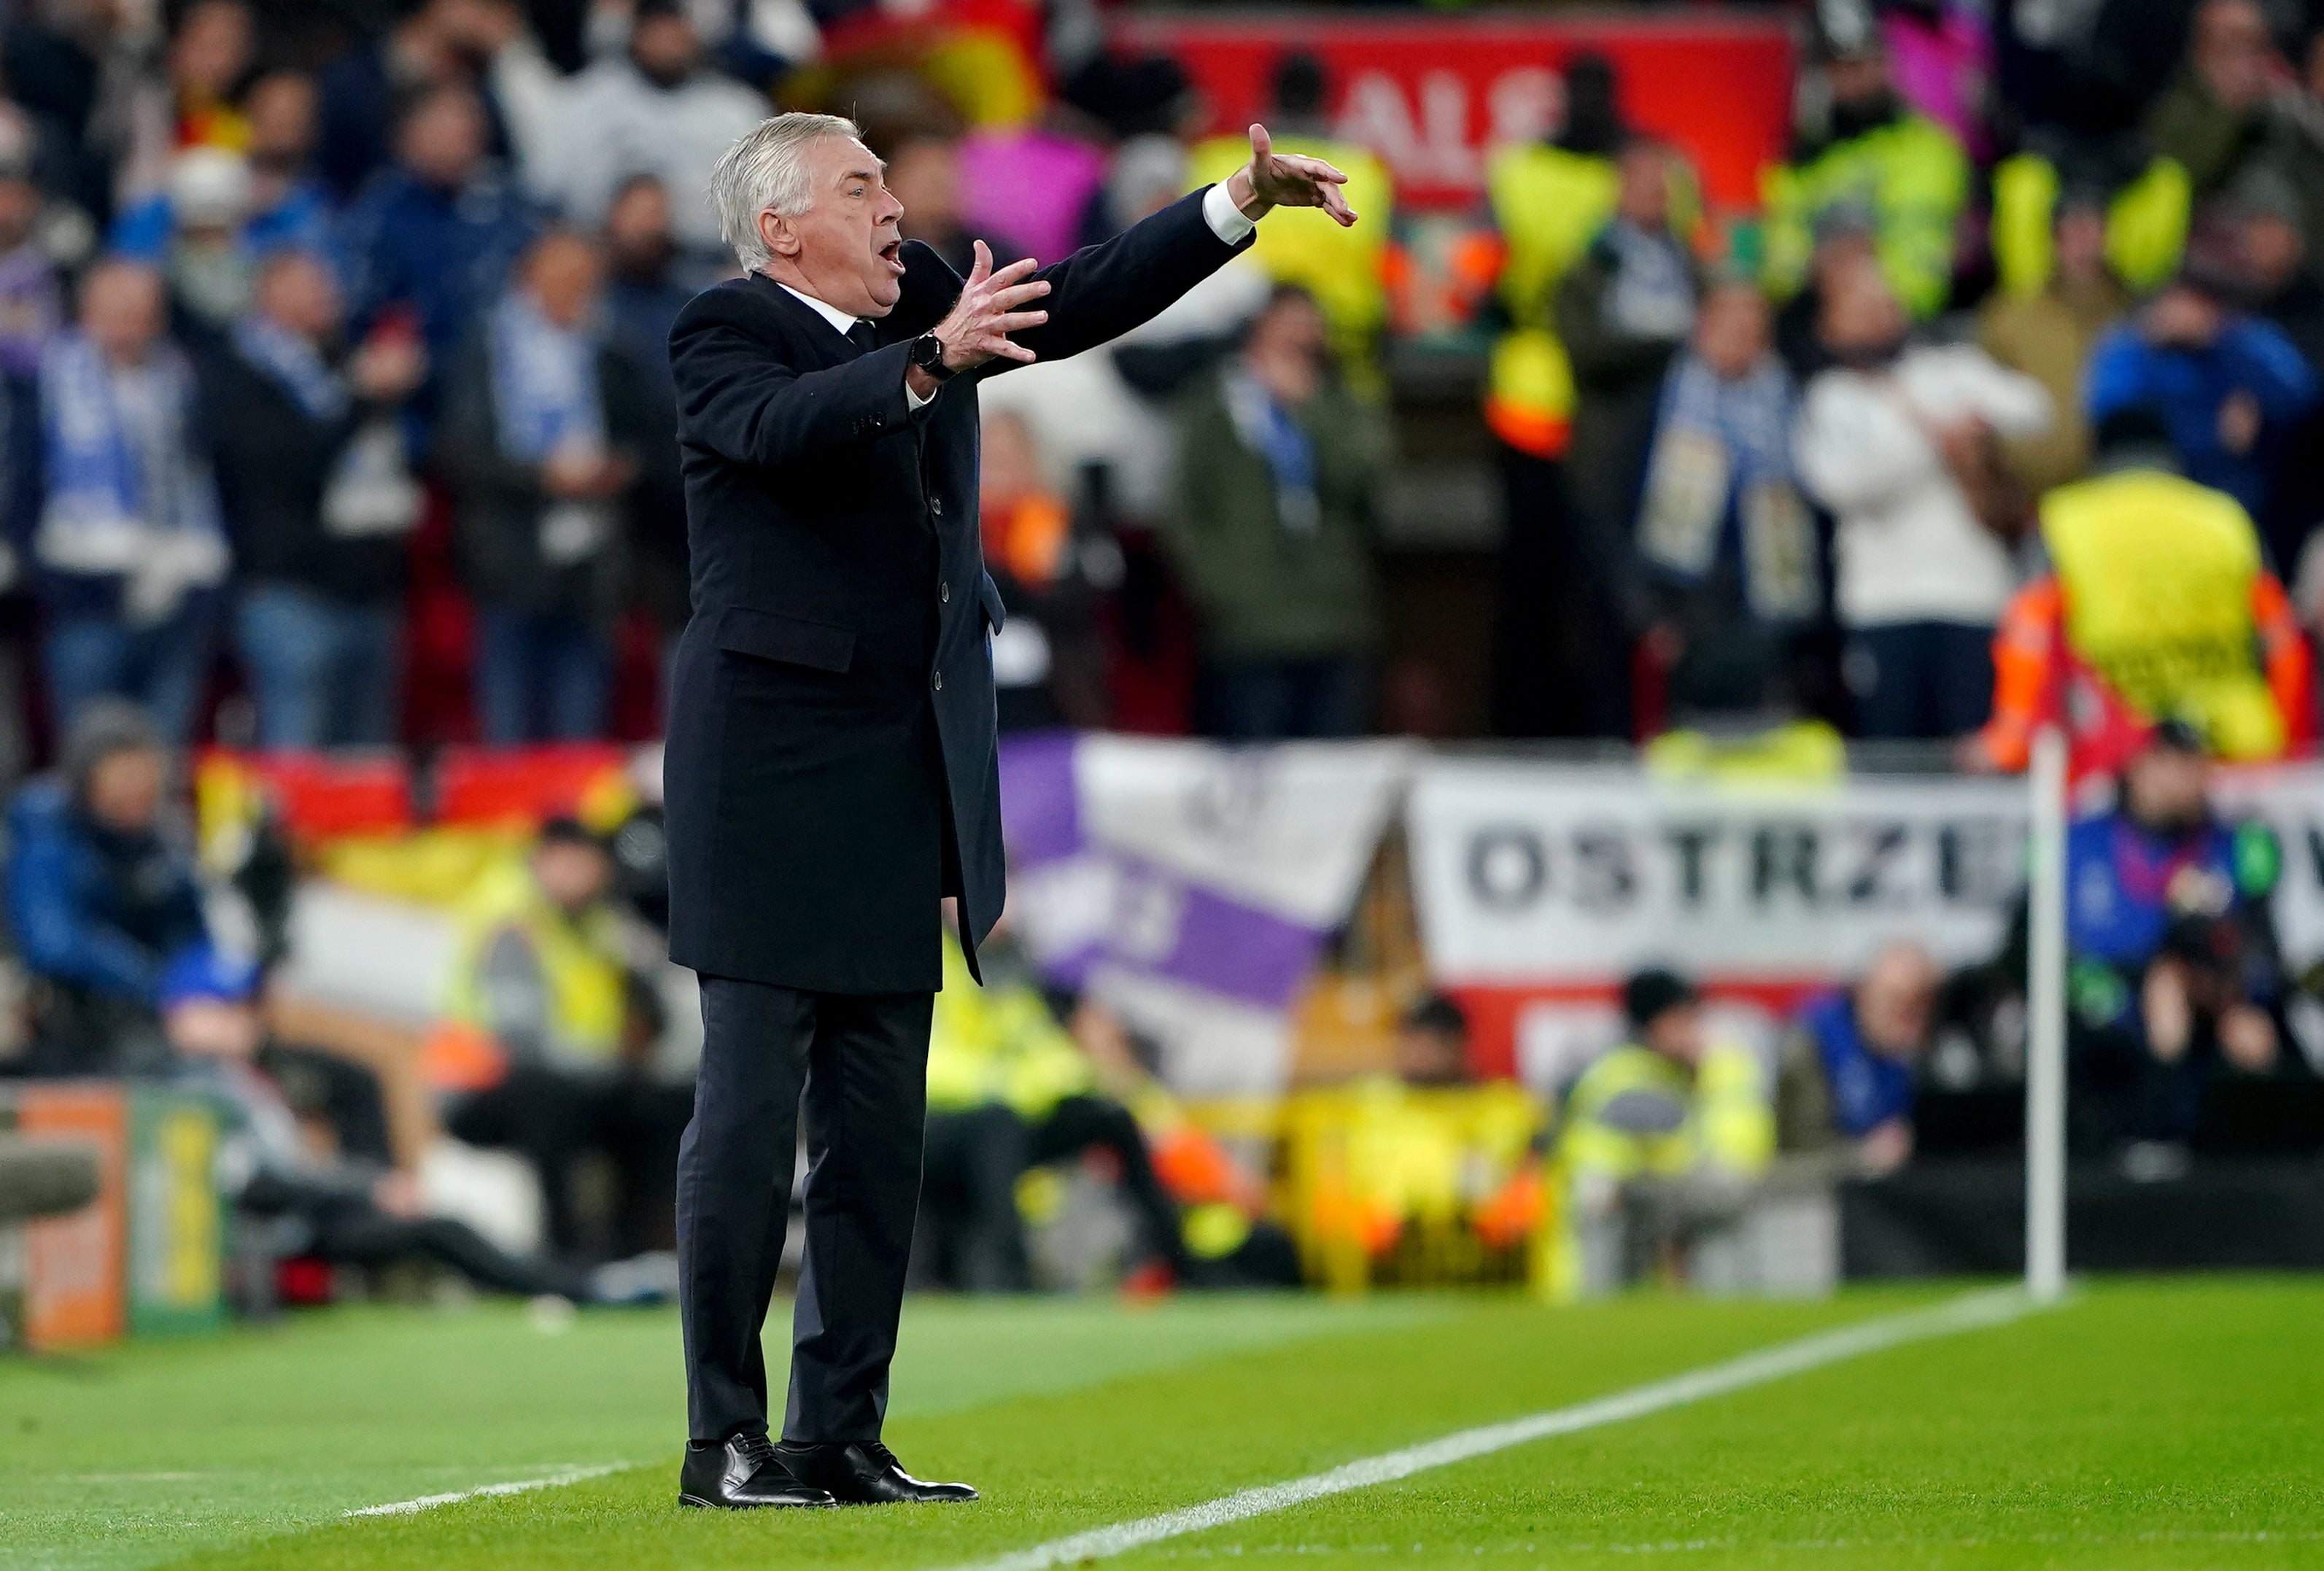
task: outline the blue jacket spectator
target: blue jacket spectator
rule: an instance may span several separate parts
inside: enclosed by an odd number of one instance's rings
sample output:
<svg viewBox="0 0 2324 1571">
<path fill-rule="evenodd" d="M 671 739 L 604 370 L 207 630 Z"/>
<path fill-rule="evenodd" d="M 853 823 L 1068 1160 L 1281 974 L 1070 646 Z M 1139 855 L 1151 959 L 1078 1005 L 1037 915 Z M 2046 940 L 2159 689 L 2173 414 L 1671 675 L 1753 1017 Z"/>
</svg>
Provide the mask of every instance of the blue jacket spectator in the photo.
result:
<svg viewBox="0 0 2324 1571">
<path fill-rule="evenodd" d="M 1873 1173 L 1892 1171 L 1912 1153 L 1919 1061 L 1929 1043 L 1940 978 L 1931 956 L 1918 945 L 1905 941 L 1884 947 L 1851 988 L 1819 997 L 1803 1008 L 1780 1057 L 1777 1101 L 1780 1143 L 1788 1151 L 1851 1147 L 1857 1166 Z"/>
<path fill-rule="evenodd" d="M 317 89 L 313 78 L 297 71 L 279 70 L 260 77 L 244 93 L 241 108 L 249 131 L 241 156 L 246 184 L 234 234 L 237 250 L 253 264 L 281 250 L 290 249 L 336 259 L 335 200 L 314 172 L 313 158 L 317 138 Z M 163 268 L 182 219 L 175 190 L 165 187 L 125 207 L 116 215 L 106 238 L 113 253 Z"/>
<path fill-rule="evenodd" d="M 2224 823 L 2208 803 L 2208 763 L 2190 727 L 2167 721 L 2124 771 L 2116 809 L 2074 823 L 2067 839 L 2070 1050 L 2078 1128 L 2106 1139 L 2184 1140 L 2198 1124 L 2206 1084 L 2217 1075 L 2298 1072 L 2298 1055 L 2284 1052 L 2272 1010 L 2282 990 L 2282 963 L 2268 904 L 2281 871 L 2281 845 L 2264 826 Z"/>
<path fill-rule="evenodd" d="M 2233 494 L 2255 518 L 2267 516 L 2270 490 L 2286 436 L 2319 400 L 2318 376 L 2283 331 L 2265 319 L 2233 312 L 2202 287 L 2182 280 L 2165 289 L 2131 321 L 2116 327 L 2098 343 L 2088 372 L 2087 400 L 2092 426 L 2121 409 L 2144 406 L 2162 416 L 2190 480 Z"/>
<path fill-rule="evenodd" d="M 191 859 L 163 834 L 160 822 L 169 760 L 156 730 L 134 706 L 111 699 L 90 705 L 68 740 L 60 776 L 37 779 L 20 789 L 9 808 L 5 894 L 8 914 L 23 964 L 34 985 L 34 1061 L 45 1071 L 67 1073 L 140 1072 L 165 1063 L 158 1015 L 161 980 L 173 958 L 207 939 L 201 896 Z"/>
<path fill-rule="evenodd" d="M 433 87 L 412 104 L 399 129 L 398 163 L 377 175 L 346 217 L 344 242 L 351 273 L 351 329 L 360 336 L 388 309 L 401 305 L 414 311 L 433 364 L 441 367 L 497 297 L 512 266 L 540 227 L 540 216 L 485 156 L 486 123 L 480 98 L 465 85 Z"/>
</svg>

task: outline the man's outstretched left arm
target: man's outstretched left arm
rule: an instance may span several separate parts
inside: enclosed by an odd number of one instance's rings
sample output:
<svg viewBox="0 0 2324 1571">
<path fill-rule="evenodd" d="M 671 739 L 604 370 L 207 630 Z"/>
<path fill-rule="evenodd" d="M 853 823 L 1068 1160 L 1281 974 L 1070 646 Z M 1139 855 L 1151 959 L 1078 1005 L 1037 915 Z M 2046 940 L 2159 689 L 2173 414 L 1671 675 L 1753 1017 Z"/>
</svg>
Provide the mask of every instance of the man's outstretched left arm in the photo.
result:
<svg viewBox="0 0 2324 1571">
<path fill-rule="evenodd" d="M 1256 222 L 1277 206 L 1320 207 L 1345 227 L 1357 220 L 1340 192 L 1346 176 L 1322 160 L 1274 153 L 1263 125 L 1251 126 L 1252 162 L 1222 184 L 1204 188 L 1146 218 L 1105 243 L 1084 249 L 1030 276 L 1052 286 L 1040 305 L 1048 314 L 1045 324 L 1013 331 L 1009 336 L 1039 360 L 1064 358 L 1113 339 L 1150 319 L 1250 244 Z M 991 374 L 1019 363 L 999 357 L 977 368 L 980 374 Z"/>
</svg>

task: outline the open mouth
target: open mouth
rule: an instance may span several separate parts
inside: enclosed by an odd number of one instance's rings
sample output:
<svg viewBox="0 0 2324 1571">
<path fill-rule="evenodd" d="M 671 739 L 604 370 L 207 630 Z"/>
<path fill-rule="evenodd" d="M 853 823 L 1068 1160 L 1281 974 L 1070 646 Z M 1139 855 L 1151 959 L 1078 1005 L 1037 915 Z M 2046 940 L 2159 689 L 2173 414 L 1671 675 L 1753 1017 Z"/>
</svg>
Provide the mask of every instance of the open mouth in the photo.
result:
<svg viewBox="0 0 2324 1571">
<path fill-rule="evenodd" d="M 900 276 L 905 270 L 900 261 L 901 240 L 898 238 L 878 247 L 877 255 Z"/>
</svg>

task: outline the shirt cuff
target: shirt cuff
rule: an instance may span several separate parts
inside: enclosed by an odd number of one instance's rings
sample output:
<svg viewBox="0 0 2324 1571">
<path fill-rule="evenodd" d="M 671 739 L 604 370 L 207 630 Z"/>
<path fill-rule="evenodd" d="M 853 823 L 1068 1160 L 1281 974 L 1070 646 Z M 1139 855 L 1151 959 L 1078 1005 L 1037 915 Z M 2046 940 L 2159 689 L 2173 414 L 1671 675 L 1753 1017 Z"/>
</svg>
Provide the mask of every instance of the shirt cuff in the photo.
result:
<svg viewBox="0 0 2324 1571">
<path fill-rule="evenodd" d="M 1203 211 L 1205 221 L 1217 238 L 1229 246 L 1238 246 L 1255 231 L 1255 223 L 1237 207 L 1224 181 L 1211 186 L 1204 198 Z"/>
<path fill-rule="evenodd" d="M 916 412 L 935 400 L 936 394 L 933 392 L 926 396 L 919 395 L 910 382 L 907 374 L 905 388 L 908 412 Z M 938 383 L 937 392 L 941 391 L 942 384 Z"/>
</svg>

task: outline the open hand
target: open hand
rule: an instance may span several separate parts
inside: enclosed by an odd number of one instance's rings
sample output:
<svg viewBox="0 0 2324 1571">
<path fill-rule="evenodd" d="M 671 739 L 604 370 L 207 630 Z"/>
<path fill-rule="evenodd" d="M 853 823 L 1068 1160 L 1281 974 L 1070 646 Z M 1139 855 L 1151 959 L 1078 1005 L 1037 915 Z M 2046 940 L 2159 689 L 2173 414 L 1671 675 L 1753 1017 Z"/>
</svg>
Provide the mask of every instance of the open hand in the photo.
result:
<svg viewBox="0 0 2324 1571">
<path fill-rule="evenodd" d="M 970 276 L 951 311 L 933 331 L 944 348 L 944 364 L 956 373 L 999 357 L 1027 364 L 1037 359 L 1034 351 L 1008 340 L 1009 333 L 1042 325 L 1048 319 L 1047 310 L 1020 310 L 1017 308 L 1047 294 L 1051 286 L 1047 280 L 1022 281 L 1038 265 L 1033 258 L 1023 259 L 994 271 L 988 246 L 981 239 L 973 243 L 974 261 Z"/>
<path fill-rule="evenodd" d="M 1275 207 L 1323 207 L 1342 227 L 1351 227 L 1358 220 L 1340 188 L 1346 183 L 1347 176 L 1327 161 L 1314 157 L 1273 152 L 1270 135 L 1263 124 L 1254 124 L 1249 129 L 1253 159 L 1228 180 L 1230 195 L 1244 216 L 1255 221 Z"/>
</svg>

